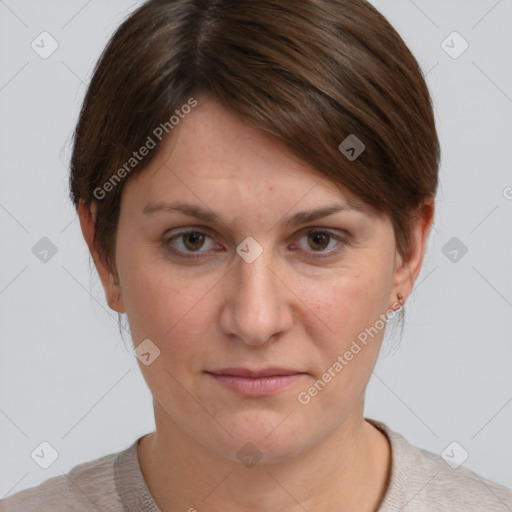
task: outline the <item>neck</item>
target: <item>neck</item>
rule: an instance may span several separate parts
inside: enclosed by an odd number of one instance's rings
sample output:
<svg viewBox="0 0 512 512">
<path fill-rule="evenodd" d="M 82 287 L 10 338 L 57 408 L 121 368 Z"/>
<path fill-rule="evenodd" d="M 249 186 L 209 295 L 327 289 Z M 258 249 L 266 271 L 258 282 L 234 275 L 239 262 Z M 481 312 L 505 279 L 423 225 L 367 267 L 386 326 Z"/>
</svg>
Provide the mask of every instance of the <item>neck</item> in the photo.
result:
<svg viewBox="0 0 512 512">
<path fill-rule="evenodd" d="M 272 464 L 256 464 L 250 467 L 223 457 L 201 445 L 181 430 L 155 402 L 156 431 L 144 437 L 138 444 L 138 456 L 142 472 L 147 485 L 159 508 L 164 512 L 175 510 L 207 512 L 207 511 L 234 510 L 257 512 L 272 510 L 300 511 L 307 510 L 357 510 L 361 512 L 376 512 L 386 490 L 390 469 L 390 447 L 386 436 L 363 418 L 363 404 L 351 413 L 339 428 L 320 444 L 292 459 Z"/>
</svg>

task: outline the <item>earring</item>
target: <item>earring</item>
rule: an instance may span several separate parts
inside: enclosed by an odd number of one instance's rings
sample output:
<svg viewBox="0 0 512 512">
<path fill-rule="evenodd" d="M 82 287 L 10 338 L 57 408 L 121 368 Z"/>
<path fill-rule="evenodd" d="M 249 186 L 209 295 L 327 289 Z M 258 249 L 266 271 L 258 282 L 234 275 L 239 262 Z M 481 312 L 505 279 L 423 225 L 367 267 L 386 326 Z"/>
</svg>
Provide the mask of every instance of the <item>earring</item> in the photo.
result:
<svg viewBox="0 0 512 512">
<path fill-rule="evenodd" d="M 399 302 L 400 302 L 402 308 L 404 304 L 403 301 L 403 295 L 402 297 L 401 293 L 397 293 L 397 297 Z"/>
</svg>

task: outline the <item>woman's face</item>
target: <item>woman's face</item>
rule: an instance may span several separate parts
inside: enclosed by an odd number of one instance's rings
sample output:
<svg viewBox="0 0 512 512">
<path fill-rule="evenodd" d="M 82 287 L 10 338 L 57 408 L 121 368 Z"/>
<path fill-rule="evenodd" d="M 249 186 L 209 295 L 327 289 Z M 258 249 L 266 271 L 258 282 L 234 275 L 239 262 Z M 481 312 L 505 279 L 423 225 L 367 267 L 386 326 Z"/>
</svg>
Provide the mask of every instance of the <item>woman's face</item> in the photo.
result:
<svg viewBox="0 0 512 512">
<path fill-rule="evenodd" d="M 342 191 L 292 155 L 284 146 L 250 127 L 213 102 L 200 98 L 198 105 L 176 126 L 155 160 L 139 175 L 129 179 L 123 192 L 117 236 L 116 255 L 120 286 L 118 300 L 112 284 L 106 284 L 110 306 L 119 311 L 126 311 L 135 347 L 146 340 L 140 367 L 154 398 L 157 429 L 171 431 L 179 429 L 197 443 L 233 460 L 256 448 L 266 462 L 284 460 L 314 447 L 343 425 L 360 424 L 365 389 L 378 354 L 384 332 L 384 321 L 399 290 L 405 298 L 410 290 L 395 254 L 395 243 L 391 220 L 368 209 L 343 210 L 310 220 L 305 212 L 332 207 L 365 206 L 355 197 Z M 281 367 L 295 376 L 252 380 L 227 376 L 233 367 L 256 370 Z"/>
</svg>

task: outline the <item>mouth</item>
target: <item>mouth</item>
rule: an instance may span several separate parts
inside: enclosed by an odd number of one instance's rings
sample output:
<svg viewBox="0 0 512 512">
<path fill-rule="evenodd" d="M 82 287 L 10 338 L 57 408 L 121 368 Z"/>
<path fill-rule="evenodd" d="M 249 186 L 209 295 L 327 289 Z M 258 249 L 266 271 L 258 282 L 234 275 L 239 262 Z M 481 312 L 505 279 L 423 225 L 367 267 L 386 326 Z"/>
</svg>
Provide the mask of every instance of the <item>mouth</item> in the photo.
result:
<svg viewBox="0 0 512 512">
<path fill-rule="evenodd" d="M 243 396 L 249 396 L 254 397 L 271 395 L 283 390 L 304 377 L 307 373 L 291 369 L 272 367 L 258 370 L 238 367 L 234 368 L 233 367 L 205 372 L 223 387 Z"/>
</svg>

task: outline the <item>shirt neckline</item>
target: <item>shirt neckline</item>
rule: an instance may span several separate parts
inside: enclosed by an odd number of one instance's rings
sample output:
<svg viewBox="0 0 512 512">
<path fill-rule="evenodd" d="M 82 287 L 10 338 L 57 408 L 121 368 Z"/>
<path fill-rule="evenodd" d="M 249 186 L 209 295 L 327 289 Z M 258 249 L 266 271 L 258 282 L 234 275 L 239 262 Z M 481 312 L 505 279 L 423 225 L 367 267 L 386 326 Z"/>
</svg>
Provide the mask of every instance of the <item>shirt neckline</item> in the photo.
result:
<svg viewBox="0 0 512 512">
<path fill-rule="evenodd" d="M 154 512 L 161 512 L 148 488 L 143 476 L 138 458 L 137 450 L 138 444 L 144 436 L 141 436 L 133 442 L 131 446 L 118 454 L 114 461 L 114 473 L 115 483 L 123 506 L 123 510 L 133 511 Z"/>
<path fill-rule="evenodd" d="M 129 447 L 118 454 L 114 461 L 114 474 L 115 482 L 124 510 L 144 512 L 161 512 L 148 488 L 143 476 L 138 458 L 137 446 L 141 439 L 150 434 L 145 434 L 134 441 Z M 397 479 L 398 472 L 399 446 L 400 435 L 392 431 L 384 423 L 368 418 L 363 418 L 383 433 L 388 439 L 390 446 L 390 472 L 388 476 L 388 483 L 384 495 L 377 512 L 383 512 L 392 500 L 396 500 L 397 496 L 400 492 L 400 483 Z"/>
</svg>

